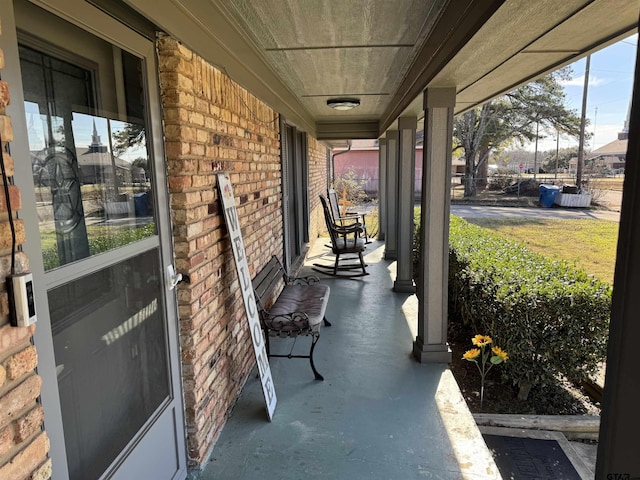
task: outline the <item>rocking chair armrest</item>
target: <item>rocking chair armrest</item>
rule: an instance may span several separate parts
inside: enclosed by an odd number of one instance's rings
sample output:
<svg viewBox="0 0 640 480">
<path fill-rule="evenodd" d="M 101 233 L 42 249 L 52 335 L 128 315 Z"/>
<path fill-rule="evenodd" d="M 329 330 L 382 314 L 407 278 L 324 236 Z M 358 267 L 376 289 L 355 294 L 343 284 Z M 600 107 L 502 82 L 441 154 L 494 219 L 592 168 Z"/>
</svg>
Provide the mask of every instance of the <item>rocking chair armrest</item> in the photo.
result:
<svg viewBox="0 0 640 480">
<path fill-rule="evenodd" d="M 345 235 L 353 233 L 358 233 L 358 234 L 363 232 L 362 223 L 355 223 L 348 225 L 344 226 L 334 225 L 333 228 L 336 232 L 341 235 Z"/>
<path fill-rule="evenodd" d="M 360 214 L 350 213 L 345 214 L 347 215 L 340 216 L 336 218 L 336 221 L 343 221 L 345 220 L 358 222 L 361 215 Z"/>
<path fill-rule="evenodd" d="M 308 315 L 304 312 L 298 311 L 285 314 L 272 314 L 263 310 L 260 314 L 264 327 L 268 334 L 275 336 L 289 336 L 308 333 L 311 329 Z"/>
</svg>

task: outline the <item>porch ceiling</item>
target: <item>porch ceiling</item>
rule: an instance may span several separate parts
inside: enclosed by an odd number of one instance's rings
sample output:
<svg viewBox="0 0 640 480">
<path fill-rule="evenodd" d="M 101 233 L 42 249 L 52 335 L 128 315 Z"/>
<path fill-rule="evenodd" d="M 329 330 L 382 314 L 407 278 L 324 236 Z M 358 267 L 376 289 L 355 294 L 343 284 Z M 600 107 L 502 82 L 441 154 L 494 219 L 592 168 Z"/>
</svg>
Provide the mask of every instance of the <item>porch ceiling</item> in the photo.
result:
<svg viewBox="0 0 640 480">
<path fill-rule="evenodd" d="M 222 68 L 235 80 L 267 102 L 300 128 L 328 141 L 344 138 L 375 138 L 392 126 L 399 115 L 422 115 L 421 92 L 428 86 L 456 86 L 458 91 L 456 111 L 461 112 L 602 47 L 635 31 L 640 11 L 640 0 L 539 0 L 533 3 L 514 0 L 326 0 L 171 0 L 159 4 L 154 0 L 126 0 L 129 4 L 212 63 Z M 326 105 L 327 98 L 354 97 L 361 99 L 361 106 L 351 111 L 336 111 Z"/>
</svg>

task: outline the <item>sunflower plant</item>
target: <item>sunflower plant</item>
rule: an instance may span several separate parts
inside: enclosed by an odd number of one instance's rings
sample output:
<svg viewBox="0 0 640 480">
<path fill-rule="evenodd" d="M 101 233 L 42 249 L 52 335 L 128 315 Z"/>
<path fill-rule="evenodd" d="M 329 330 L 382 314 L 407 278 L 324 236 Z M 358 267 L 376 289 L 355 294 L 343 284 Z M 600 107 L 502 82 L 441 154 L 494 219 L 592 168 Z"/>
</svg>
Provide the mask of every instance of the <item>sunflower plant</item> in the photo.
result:
<svg viewBox="0 0 640 480">
<path fill-rule="evenodd" d="M 498 346 L 493 345 L 493 341 L 491 337 L 478 334 L 471 339 L 472 343 L 478 348 L 473 348 L 464 353 L 462 359 L 475 363 L 480 373 L 481 379 L 480 404 L 482 409 L 484 395 L 484 387 L 486 375 L 494 366 L 506 362 L 508 358 L 508 354 Z"/>
</svg>

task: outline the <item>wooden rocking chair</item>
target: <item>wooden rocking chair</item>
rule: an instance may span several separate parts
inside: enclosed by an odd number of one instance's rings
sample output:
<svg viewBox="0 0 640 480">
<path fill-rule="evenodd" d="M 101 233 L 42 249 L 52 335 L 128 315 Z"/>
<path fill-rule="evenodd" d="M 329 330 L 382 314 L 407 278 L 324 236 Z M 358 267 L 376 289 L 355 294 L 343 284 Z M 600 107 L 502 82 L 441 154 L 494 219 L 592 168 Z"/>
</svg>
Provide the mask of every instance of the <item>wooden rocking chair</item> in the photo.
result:
<svg viewBox="0 0 640 480">
<path fill-rule="evenodd" d="M 328 189 L 328 198 L 333 222 L 338 225 L 343 226 L 355 223 L 360 223 L 362 226 L 365 244 L 372 243 L 369 239 L 366 224 L 366 214 L 351 212 L 349 212 L 345 205 L 342 212 L 340 210 L 340 202 L 338 199 L 337 192 L 333 189 Z"/>
<path fill-rule="evenodd" d="M 334 266 L 318 264 L 314 264 L 314 270 L 331 275 L 341 277 L 356 277 L 368 275 L 363 257 L 363 252 L 365 249 L 365 240 L 359 236 L 364 232 L 362 224 L 357 222 L 343 225 L 337 225 L 333 220 L 328 204 L 327 200 L 322 194 L 320 197 L 324 213 L 326 225 L 331 239 L 331 243 L 332 253 L 336 256 Z M 340 264 L 341 255 L 357 254 L 359 263 L 353 263 L 354 257 L 344 257 L 341 259 L 350 262 Z"/>
</svg>

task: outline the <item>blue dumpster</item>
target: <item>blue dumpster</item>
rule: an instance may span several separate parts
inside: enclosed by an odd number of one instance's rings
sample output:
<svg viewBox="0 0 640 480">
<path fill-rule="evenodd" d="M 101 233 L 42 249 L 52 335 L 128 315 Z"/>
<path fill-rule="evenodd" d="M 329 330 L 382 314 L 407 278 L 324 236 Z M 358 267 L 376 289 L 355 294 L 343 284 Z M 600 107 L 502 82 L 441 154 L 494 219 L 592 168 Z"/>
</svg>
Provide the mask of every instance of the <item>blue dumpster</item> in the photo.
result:
<svg viewBox="0 0 640 480">
<path fill-rule="evenodd" d="M 151 214 L 150 209 L 149 200 L 149 196 L 147 192 L 140 193 L 134 194 L 134 205 L 136 218 L 137 217 L 147 216 Z"/>
<path fill-rule="evenodd" d="M 560 192 L 560 187 L 553 185 L 545 185 L 543 184 L 539 186 L 540 194 L 539 201 L 542 207 L 548 208 L 552 207 L 557 196 Z"/>
</svg>

